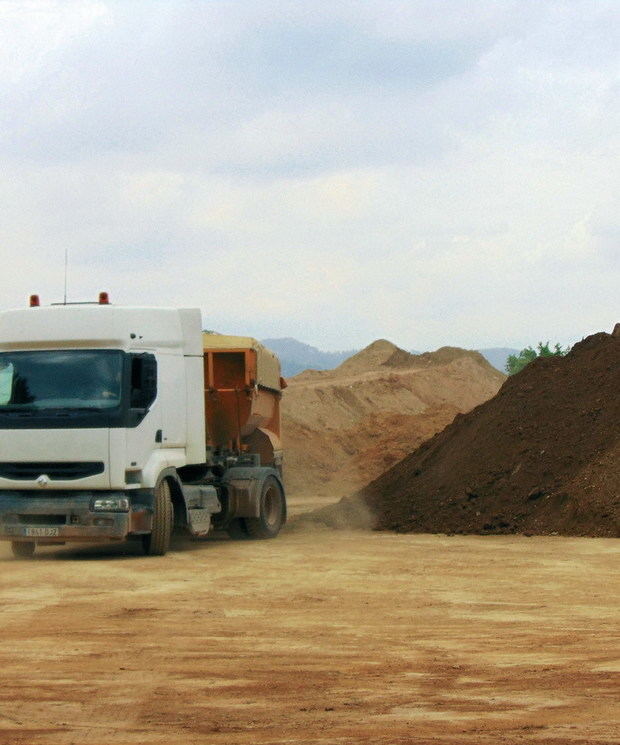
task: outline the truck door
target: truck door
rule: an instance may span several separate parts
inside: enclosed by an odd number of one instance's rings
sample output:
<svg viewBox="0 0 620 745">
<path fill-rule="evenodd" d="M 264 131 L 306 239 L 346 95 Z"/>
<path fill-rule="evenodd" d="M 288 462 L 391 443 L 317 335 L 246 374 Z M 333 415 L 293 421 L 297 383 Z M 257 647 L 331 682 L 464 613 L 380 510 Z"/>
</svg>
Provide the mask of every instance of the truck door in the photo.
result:
<svg viewBox="0 0 620 745">
<path fill-rule="evenodd" d="M 158 390 L 158 368 L 156 356 L 150 353 L 132 353 L 130 357 L 129 394 L 129 408 L 128 425 L 124 430 L 110 429 L 110 446 L 111 460 L 114 465 L 114 475 L 118 486 L 122 483 L 140 483 L 140 473 L 145 467 L 153 451 L 162 447 L 163 436 L 162 427 L 162 408 Z"/>
</svg>

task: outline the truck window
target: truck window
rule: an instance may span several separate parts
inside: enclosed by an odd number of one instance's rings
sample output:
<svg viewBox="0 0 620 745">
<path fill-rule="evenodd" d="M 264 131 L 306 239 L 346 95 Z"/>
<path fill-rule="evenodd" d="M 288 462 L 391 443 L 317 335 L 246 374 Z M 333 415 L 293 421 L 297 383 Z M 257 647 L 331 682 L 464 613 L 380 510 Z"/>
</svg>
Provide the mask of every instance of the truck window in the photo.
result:
<svg viewBox="0 0 620 745">
<path fill-rule="evenodd" d="M 131 355 L 131 408 L 143 409 L 147 409 L 151 406 L 157 395 L 157 363 L 154 355 L 147 353 Z"/>
<path fill-rule="evenodd" d="M 0 353 L 0 411 L 27 409 L 41 412 L 71 409 L 109 410 L 119 406 L 121 401 L 122 363 L 122 352 L 111 350 L 55 350 Z"/>
</svg>

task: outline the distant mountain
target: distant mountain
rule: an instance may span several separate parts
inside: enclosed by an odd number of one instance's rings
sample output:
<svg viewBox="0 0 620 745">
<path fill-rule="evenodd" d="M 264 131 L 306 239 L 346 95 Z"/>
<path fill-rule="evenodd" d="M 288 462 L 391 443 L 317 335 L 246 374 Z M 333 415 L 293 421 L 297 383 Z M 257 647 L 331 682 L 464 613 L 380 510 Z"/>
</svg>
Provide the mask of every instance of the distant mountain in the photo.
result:
<svg viewBox="0 0 620 745">
<path fill-rule="evenodd" d="M 336 367 L 358 350 L 351 350 L 332 352 L 324 352 L 315 347 L 300 342 L 292 338 L 273 338 L 261 340 L 264 345 L 277 354 L 280 359 L 283 377 L 291 377 L 307 369 L 327 370 Z"/>
<path fill-rule="evenodd" d="M 277 354 L 280 359 L 283 377 L 291 377 L 307 369 L 324 370 L 333 369 L 360 351 L 356 349 L 332 352 L 326 352 L 292 338 L 273 338 L 261 340 L 263 344 Z M 506 361 L 509 355 L 518 354 L 519 350 L 508 348 L 490 348 L 478 350 L 492 366 L 504 373 Z M 410 350 L 411 354 L 421 354 L 417 351 Z"/>
<path fill-rule="evenodd" d="M 509 348 L 491 348 L 487 349 L 482 349 L 478 350 L 487 360 L 493 366 L 505 374 L 506 372 L 505 365 L 506 367 L 507 358 L 511 355 L 518 355 L 520 350 Z"/>
</svg>

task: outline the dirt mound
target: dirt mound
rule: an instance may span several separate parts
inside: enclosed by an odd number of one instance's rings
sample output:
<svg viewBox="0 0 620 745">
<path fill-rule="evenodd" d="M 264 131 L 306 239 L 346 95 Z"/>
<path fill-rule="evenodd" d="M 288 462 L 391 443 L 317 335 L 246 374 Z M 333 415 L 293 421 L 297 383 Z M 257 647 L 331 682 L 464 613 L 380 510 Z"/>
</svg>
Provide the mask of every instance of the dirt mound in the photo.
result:
<svg viewBox="0 0 620 745">
<path fill-rule="evenodd" d="M 359 488 L 401 459 L 413 449 L 450 423 L 456 414 L 466 411 L 495 394 L 505 377 L 484 360 L 464 350 L 457 351 L 449 361 L 432 365 L 410 365 L 411 358 L 417 357 L 384 340 L 379 340 L 332 371 L 307 371 L 290 379 L 283 401 L 283 422 L 287 488 L 293 495 L 310 494 L 335 498 Z"/>
<path fill-rule="evenodd" d="M 376 527 L 403 532 L 524 533 L 608 536 L 620 536 L 620 337 L 600 332 L 582 341 L 565 357 L 538 358 L 520 373 L 507 379 L 497 395 L 468 414 L 456 417 L 453 423 L 370 484 L 357 496 L 375 513 Z"/>
<path fill-rule="evenodd" d="M 486 366 L 493 367 L 485 358 L 481 353 L 473 350 L 465 350 L 457 347 L 445 346 L 433 352 L 427 352 L 417 355 L 410 355 L 413 357 L 412 364 L 419 366 L 427 366 L 448 364 L 461 357 L 466 356 L 475 361 L 482 366 Z"/>
<path fill-rule="evenodd" d="M 382 339 L 374 342 L 342 363 L 332 371 L 332 375 L 338 376 L 363 373 L 381 368 L 428 367 L 438 365 L 445 365 L 466 356 L 475 361 L 483 367 L 492 367 L 488 361 L 479 352 L 456 347 L 444 346 L 435 351 L 415 354 L 406 351 L 386 340 Z M 307 371 L 313 373 L 317 371 Z"/>
<path fill-rule="evenodd" d="M 393 360 L 399 357 L 406 360 L 414 356 L 385 339 L 381 339 L 375 341 L 359 352 L 350 357 L 342 363 L 332 372 L 347 375 L 370 371 L 382 365 L 395 366 Z"/>
</svg>

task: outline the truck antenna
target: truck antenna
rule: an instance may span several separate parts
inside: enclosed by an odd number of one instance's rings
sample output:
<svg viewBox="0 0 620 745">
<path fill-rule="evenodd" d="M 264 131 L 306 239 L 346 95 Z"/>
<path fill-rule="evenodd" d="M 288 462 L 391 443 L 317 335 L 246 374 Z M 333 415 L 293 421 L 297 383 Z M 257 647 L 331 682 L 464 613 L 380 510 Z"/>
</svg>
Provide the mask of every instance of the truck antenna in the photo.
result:
<svg viewBox="0 0 620 745">
<path fill-rule="evenodd" d="M 68 249 L 69 248 L 65 247 L 65 252 L 64 275 L 64 304 L 67 305 L 67 290 L 68 268 Z"/>
</svg>

